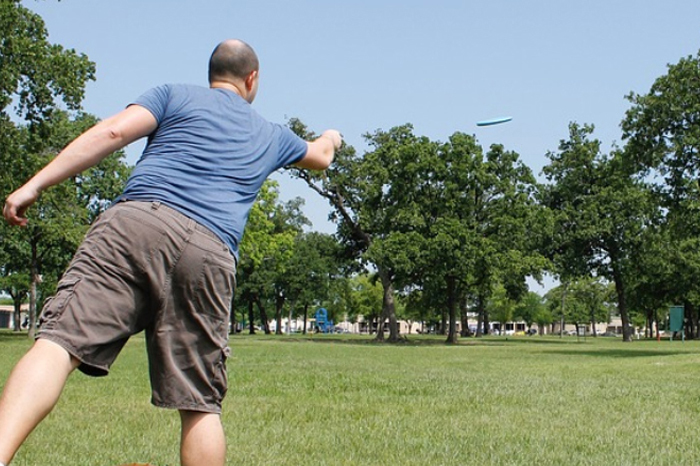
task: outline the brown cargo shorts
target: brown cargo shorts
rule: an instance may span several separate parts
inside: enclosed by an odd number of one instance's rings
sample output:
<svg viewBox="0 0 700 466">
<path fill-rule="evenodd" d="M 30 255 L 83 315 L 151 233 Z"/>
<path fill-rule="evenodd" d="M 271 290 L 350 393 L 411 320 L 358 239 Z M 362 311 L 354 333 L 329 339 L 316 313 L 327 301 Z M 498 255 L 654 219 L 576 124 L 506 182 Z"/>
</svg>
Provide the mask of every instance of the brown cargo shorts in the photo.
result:
<svg viewBox="0 0 700 466">
<path fill-rule="evenodd" d="M 58 285 L 57 293 L 44 304 L 37 337 L 58 343 L 80 362 L 79 370 L 89 375 L 105 375 L 130 336 L 145 330 L 152 392 L 152 403 L 157 406 L 185 410 L 219 413 L 227 388 L 226 360 L 228 356 L 229 311 L 235 286 L 235 259 L 226 245 L 209 230 L 175 210 L 158 202 L 127 201 L 115 204 L 102 214 L 92 226 Z"/>
</svg>

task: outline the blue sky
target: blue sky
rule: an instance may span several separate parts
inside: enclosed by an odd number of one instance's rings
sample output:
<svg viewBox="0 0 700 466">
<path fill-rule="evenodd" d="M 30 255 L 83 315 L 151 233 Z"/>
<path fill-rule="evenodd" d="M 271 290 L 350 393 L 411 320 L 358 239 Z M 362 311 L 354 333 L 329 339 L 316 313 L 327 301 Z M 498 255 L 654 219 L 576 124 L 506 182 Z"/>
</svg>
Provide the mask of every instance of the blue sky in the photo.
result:
<svg viewBox="0 0 700 466">
<path fill-rule="evenodd" d="M 700 51 L 700 0 L 526 0 L 336 1 L 132 0 L 66 0 L 24 1 L 23 5 L 40 14 L 46 22 L 50 40 L 88 55 L 97 65 L 97 80 L 88 85 L 84 109 L 103 118 L 115 113 L 148 88 L 168 81 L 206 85 L 206 64 L 212 49 L 221 40 L 233 37 L 244 39 L 256 49 L 261 61 L 261 88 L 254 106 L 267 119 L 282 123 L 296 116 L 318 133 L 329 127 L 340 129 L 348 143 L 363 151 L 365 133 L 411 122 L 417 134 L 444 141 L 457 130 L 475 135 L 484 148 L 495 142 L 517 152 L 537 175 L 547 162 L 546 152 L 556 150 L 571 121 L 596 125 L 595 135 L 607 148 L 621 141 L 619 124 L 630 104 L 623 98 L 631 92 L 646 93 L 655 79 L 665 73 L 667 65 Z M 319 231 L 333 232 L 335 227 L 326 221 L 329 207 L 302 184 L 278 175 L 283 200 L 298 196 L 306 198 L 306 213 Z M 512 122 L 492 127 L 476 127 L 476 121 L 505 115 L 513 116 Z M 143 145 L 138 142 L 128 149 L 129 161 L 134 164 Z"/>
</svg>

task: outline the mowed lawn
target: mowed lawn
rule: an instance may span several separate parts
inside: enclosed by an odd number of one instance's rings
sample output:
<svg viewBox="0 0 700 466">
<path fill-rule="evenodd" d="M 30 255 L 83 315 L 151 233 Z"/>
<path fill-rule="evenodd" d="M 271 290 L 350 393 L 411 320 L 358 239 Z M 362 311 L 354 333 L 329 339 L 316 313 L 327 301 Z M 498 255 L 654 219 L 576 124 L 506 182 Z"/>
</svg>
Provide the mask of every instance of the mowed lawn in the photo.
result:
<svg viewBox="0 0 700 466">
<path fill-rule="evenodd" d="M 236 336 L 231 339 L 232 355 L 229 361 L 229 390 L 223 415 L 228 443 L 228 459 L 232 465 L 700 465 L 700 342 L 638 341 L 626 344 L 615 338 L 535 337 L 464 339 L 457 346 L 444 346 L 442 337 L 413 337 L 401 345 L 373 344 L 368 337 L 294 337 Z M 114 466 L 129 462 L 150 462 L 159 466 L 178 466 L 179 419 L 176 413 L 151 407 L 143 337 L 137 336 L 129 342 L 109 377 L 96 380 L 76 373 L 70 380 L 60 404 L 18 453 L 13 466 L 66 465 Z M 29 344 L 26 337 L 0 332 L 0 384 Z"/>
</svg>

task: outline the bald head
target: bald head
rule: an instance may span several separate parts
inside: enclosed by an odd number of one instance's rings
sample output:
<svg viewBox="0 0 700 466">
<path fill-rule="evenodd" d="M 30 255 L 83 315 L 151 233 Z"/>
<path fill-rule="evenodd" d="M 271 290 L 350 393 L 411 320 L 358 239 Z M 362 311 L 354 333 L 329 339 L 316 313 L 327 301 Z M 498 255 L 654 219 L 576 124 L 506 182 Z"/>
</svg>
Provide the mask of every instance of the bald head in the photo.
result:
<svg viewBox="0 0 700 466">
<path fill-rule="evenodd" d="M 253 72 L 259 70 L 259 62 L 256 54 L 252 48 L 246 43 L 240 40 L 232 39 L 220 43 L 214 50 L 211 56 L 209 64 L 209 82 L 222 81 L 245 80 Z"/>
</svg>

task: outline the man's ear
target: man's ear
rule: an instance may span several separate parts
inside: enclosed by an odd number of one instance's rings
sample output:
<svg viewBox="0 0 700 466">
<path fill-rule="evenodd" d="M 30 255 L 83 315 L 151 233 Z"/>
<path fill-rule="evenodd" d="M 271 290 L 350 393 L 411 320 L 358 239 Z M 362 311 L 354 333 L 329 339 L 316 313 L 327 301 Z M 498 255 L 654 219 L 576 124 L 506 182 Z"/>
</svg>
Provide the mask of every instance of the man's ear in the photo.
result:
<svg viewBox="0 0 700 466">
<path fill-rule="evenodd" d="M 255 82 L 258 76 L 258 71 L 254 70 L 246 77 L 245 82 L 246 90 L 249 92 L 254 88 Z"/>
</svg>

